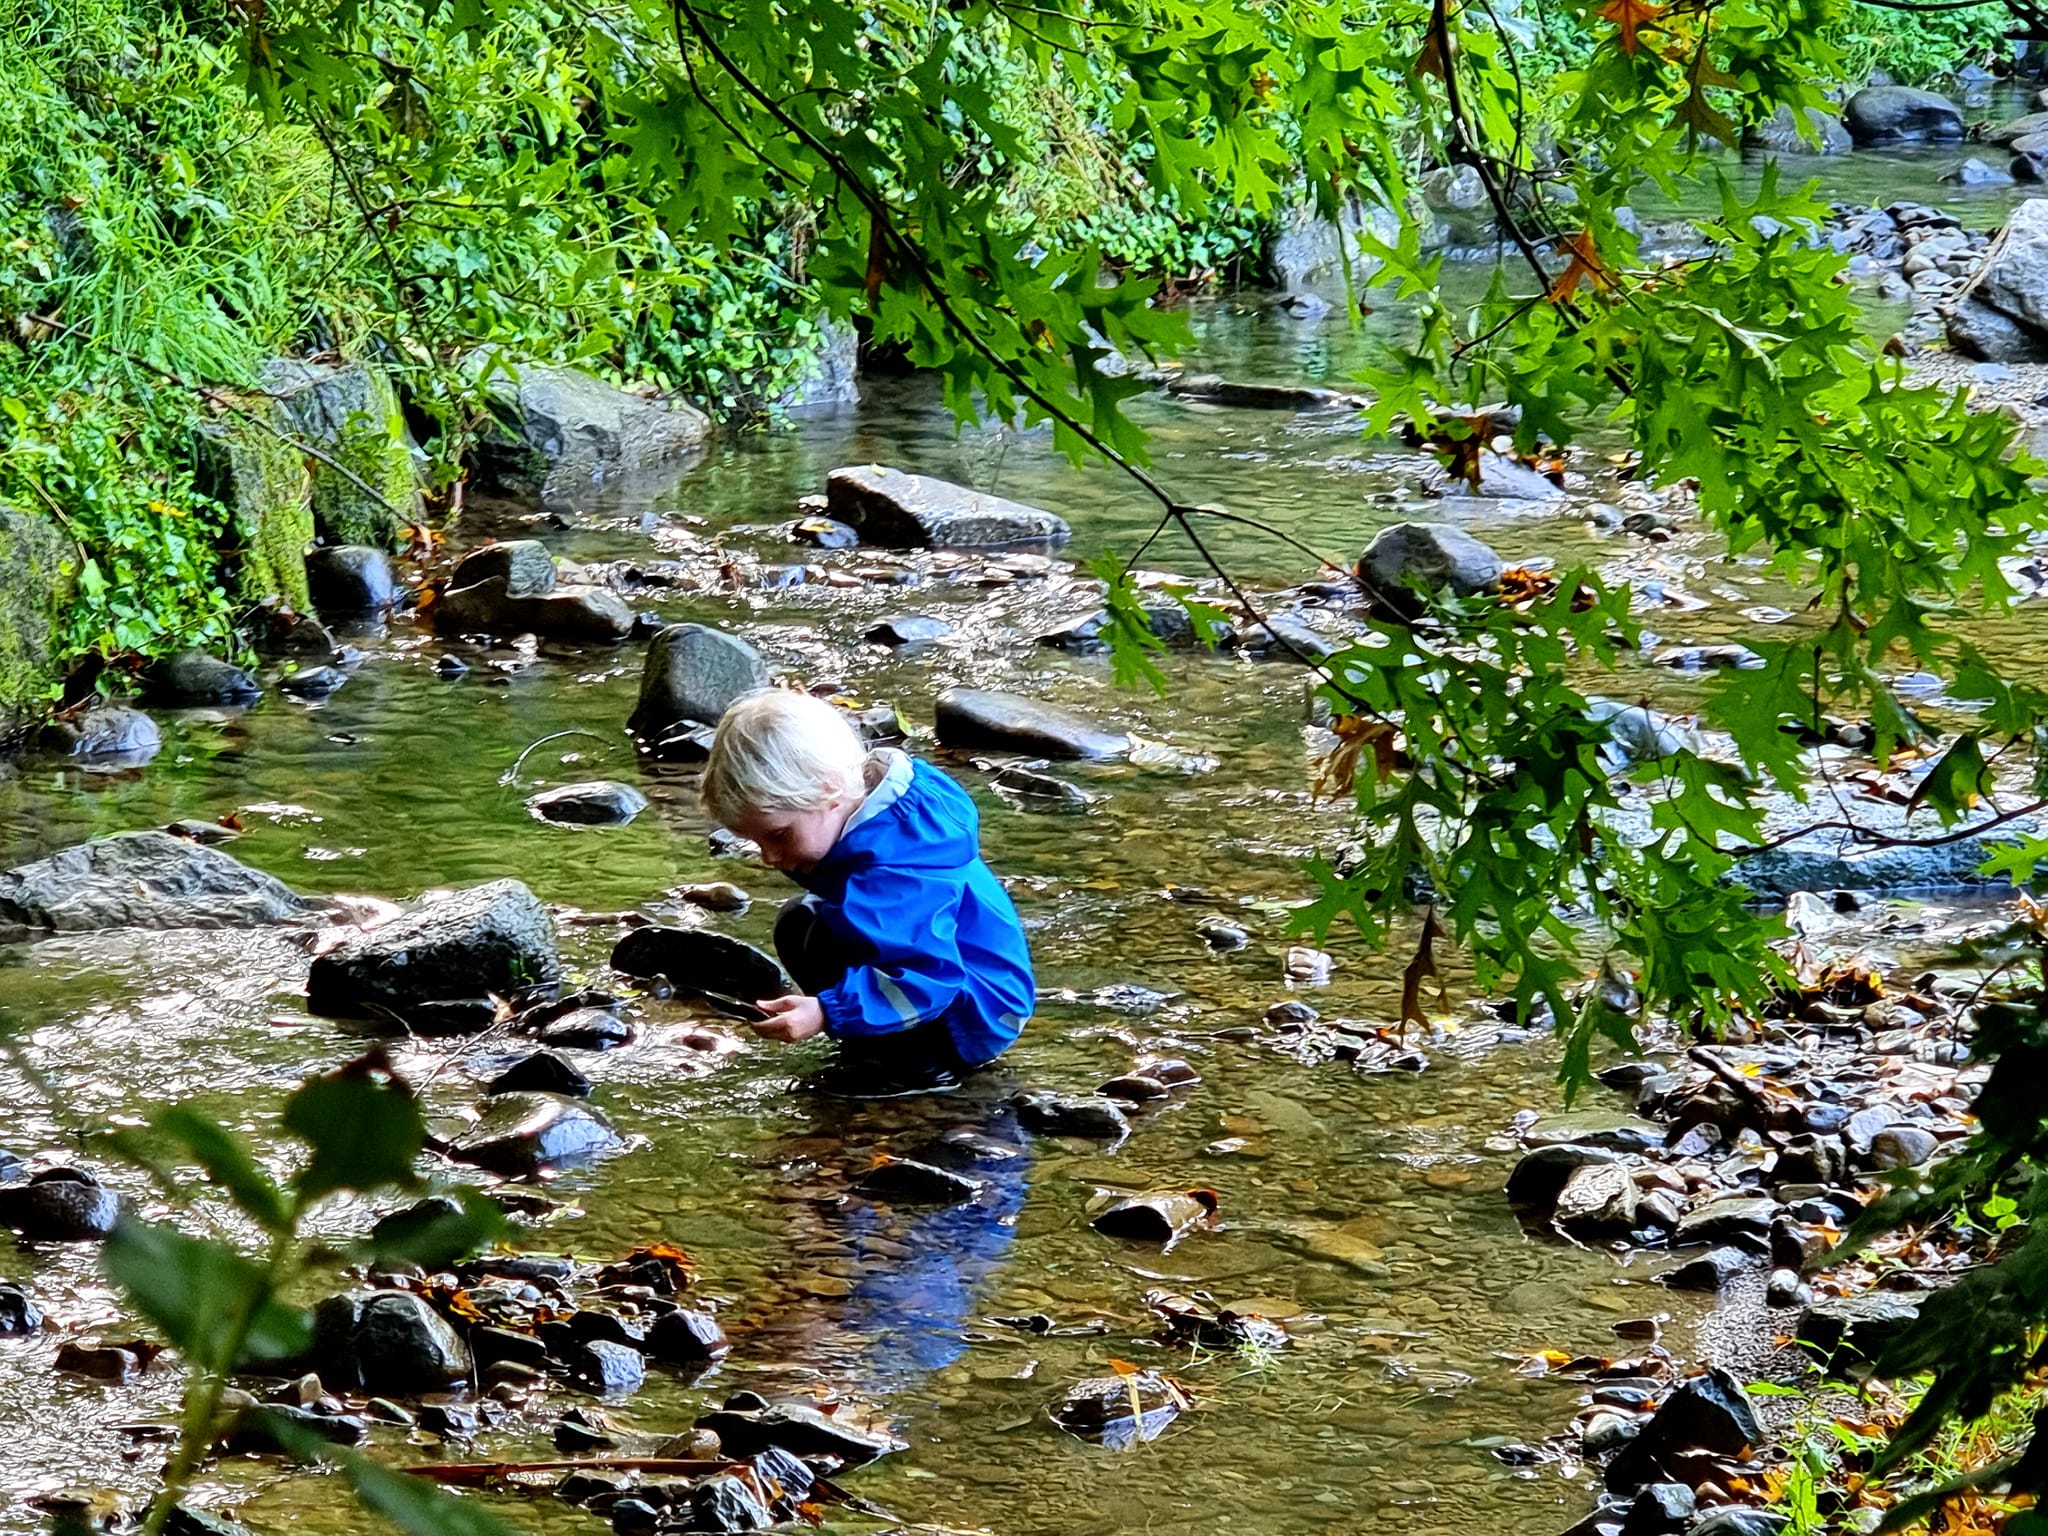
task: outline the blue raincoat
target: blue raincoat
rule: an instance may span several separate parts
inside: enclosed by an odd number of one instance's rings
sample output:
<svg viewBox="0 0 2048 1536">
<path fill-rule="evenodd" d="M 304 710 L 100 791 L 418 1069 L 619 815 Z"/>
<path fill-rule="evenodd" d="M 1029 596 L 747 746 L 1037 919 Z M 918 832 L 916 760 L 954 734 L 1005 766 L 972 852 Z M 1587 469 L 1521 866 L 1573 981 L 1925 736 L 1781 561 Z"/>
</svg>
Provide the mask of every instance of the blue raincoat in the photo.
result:
<svg viewBox="0 0 2048 1536">
<path fill-rule="evenodd" d="M 849 820 L 831 851 L 801 880 L 829 933 L 857 957 L 840 982 L 818 995 L 829 1034 L 840 1040 L 871 1039 L 942 1020 L 963 1063 L 975 1066 L 995 1058 L 1016 1039 L 1035 1004 L 1035 983 L 1026 938 L 1014 905 L 980 855 L 978 809 L 966 792 L 942 772 L 894 750 L 882 753 L 887 771 Z"/>
</svg>

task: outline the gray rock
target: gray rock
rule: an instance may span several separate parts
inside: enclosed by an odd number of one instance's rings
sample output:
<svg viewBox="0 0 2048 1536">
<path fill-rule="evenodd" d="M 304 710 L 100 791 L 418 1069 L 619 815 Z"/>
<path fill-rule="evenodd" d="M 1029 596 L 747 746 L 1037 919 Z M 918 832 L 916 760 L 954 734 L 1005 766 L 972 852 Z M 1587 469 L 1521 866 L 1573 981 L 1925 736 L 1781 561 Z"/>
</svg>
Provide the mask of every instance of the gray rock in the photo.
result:
<svg viewBox="0 0 2048 1536">
<path fill-rule="evenodd" d="M 2016 178 L 2007 170 L 1996 168 L 1975 157 L 1970 157 L 1944 173 L 1942 179 L 1946 183 L 1968 188 L 2011 184 Z"/>
<path fill-rule="evenodd" d="M 0 1337 L 19 1337 L 39 1332 L 43 1324 L 43 1314 L 24 1289 L 17 1285 L 0 1285 Z"/>
<path fill-rule="evenodd" d="M 1893 85 L 1866 86 L 1849 99 L 1843 112 L 1844 124 L 1858 145 L 1961 141 L 1965 134 L 1964 114 L 1951 100 L 1930 91 Z"/>
<path fill-rule="evenodd" d="M 1117 1103 L 1099 1095 L 1070 1095 L 1041 1090 L 1032 1090 L 1017 1094 L 1013 1100 L 1020 1122 L 1028 1129 L 1043 1135 L 1068 1136 L 1080 1139 L 1120 1142 L 1130 1133 L 1130 1121 Z"/>
<path fill-rule="evenodd" d="M 1347 196 L 1334 219 L 1326 217 L 1310 203 L 1296 204 L 1278 219 L 1273 240 L 1266 254 L 1266 264 L 1277 288 L 1290 293 L 1299 291 L 1303 284 L 1317 277 L 1343 274 L 1347 255 L 1353 283 L 1362 283 L 1378 270 L 1380 258 L 1362 242 L 1366 234 L 1388 245 L 1398 242 L 1402 227 L 1400 217 L 1389 209 L 1369 207 L 1355 197 Z"/>
<path fill-rule="evenodd" d="M 1871 1140 L 1870 1165 L 1881 1170 L 1919 1167 L 1930 1161 L 1939 1147 L 1939 1140 L 1930 1132 L 1917 1126 L 1895 1125 L 1876 1134 Z"/>
<path fill-rule="evenodd" d="M 715 1318 L 708 1312 L 680 1308 L 657 1317 L 648 1334 L 647 1353 L 651 1358 L 666 1363 L 685 1366 L 703 1364 L 720 1358 L 730 1350 L 730 1344 Z"/>
<path fill-rule="evenodd" d="M 43 750 L 88 761 L 133 766 L 150 761 L 162 747 L 162 735 L 154 719 L 139 710 L 112 705 L 93 708 L 74 720 L 53 722 L 44 727 L 38 741 Z"/>
<path fill-rule="evenodd" d="M 623 1140 L 600 1112 L 565 1098 L 535 1092 L 496 1095 L 487 1100 L 477 1121 L 447 1145 L 448 1156 L 509 1178 L 531 1178 L 548 1170 L 585 1164 L 623 1148 Z"/>
<path fill-rule="evenodd" d="M 0 1188 L 0 1228 L 10 1228 L 30 1242 L 101 1241 L 112 1233 L 120 1214 L 120 1199 L 84 1170 L 64 1166 L 44 1172 L 26 1184 Z"/>
<path fill-rule="evenodd" d="M 158 830 L 118 834 L 65 849 L 44 859 L 0 873 L 0 924 L 33 931 L 76 932 L 125 927 L 157 929 L 245 927 L 284 922 L 318 909 L 320 904 L 298 895 L 272 877 L 245 866 L 225 853 Z"/>
<path fill-rule="evenodd" d="M 364 1291 L 329 1297 L 314 1308 L 313 1364 L 325 1384 L 338 1390 L 383 1395 L 400 1395 L 444 1390 L 472 1376 L 471 1357 L 463 1340 L 422 1296 L 402 1291 Z"/>
<path fill-rule="evenodd" d="M 896 648 L 928 645 L 952 633 L 952 627 L 944 621 L 924 615 L 907 613 L 888 616 L 864 633 L 862 638 L 865 642 Z"/>
<path fill-rule="evenodd" d="M 936 727 L 939 744 L 948 748 L 1002 750 L 1055 759 L 1104 759 L 1125 756 L 1130 748 L 1130 737 L 1103 730 L 1090 721 L 1058 707 L 1016 695 L 976 689 L 949 688 L 936 700 Z"/>
<path fill-rule="evenodd" d="M 631 1024 L 609 1008 L 584 1005 L 550 1018 L 540 1029 L 539 1037 L 544 1044 L 560 1048 L 601 1051 L 618 1048 L 630 1043 L 634 1033 Z"/>
<path fill-rule="evenodd" d="M 311 362 L 299 359 L 276 359 L 264 366 L 262 390 L 277 401 L 296 434 L 324 450 L 333 463 L 317 459 L 311 461 L 313 519 L 320 536 L 329 544 L 393 547 L 403 526 L 419 516 L 418 454 L 408 432 L 395 388 L 382 372 L 361 361 Z"/>
<path fill-rule="evenodd" d="M 1214 374 L 1168 374 L 1164 384 L 1169 395 L 1230 408 L 1297 411 L 1315 411 L 1356 407 L 1364 403 L 1359 395 L 1316 386 L 1233 380 Z"/>
<path fill-rule="evenodd" d="M 1630 1170 L 1620 1163 L 1584 1166 L 1572 1173 L 1558 1195 L 1553 1215 L 1556 1226 L 1573 1237 L 1595 1240 L 1628 1232 L 1637 1222 L 1638 1193 Z"/>
<path fill-rule="evenodd" d="M 1725 1246 L 1717 1247 L 1672 1268 L 1658 1273 L 1654 1279 L 1672 1289 L 1708 1292 L 1719 1292 L 1738 1276 L 1762 1265 L 1762 1259 L 1754 1252 L 1743 1248 Z"/>
<path fill-rule="evenodd" d="M 1263 661 L 1313 663 L 1325 660 L 1337 651 L 1337 645 L 1294 613 L 1270 612 L 1262 622 L 1254 623 L 1230 637 L 1230 642 L 1248 655 Z"/>
<path fill-rule="evenodd" d="M 310 596 L 317 612 L 339 618 L 377 614 L 393 606 L 401 594 L 389 556 L 381 549 L 356 544 L 318 547 L 308 554 L 305 561 Z"/>
<path fill-rule="evenodd" d="M 858 529 L 864 543 L 894 548 L 987 547 L 1018 545 L 1059 546 L 1072 535 L 1068 524 L 1053 513 L 931 477 L 907 473 L 877 465 L 839 468 L 831 472 L 827 485 L 827 509 L 832 516 Z"/>
<path fill-rule="evenodd" d="M 850 323 L 828 316 L 818 317 L 816 339 L 796 378 L 777 403 L 784 412 L 810 413 L 859 403 L 859 334 Z"/>
<path fill-rule="evenodd" d="M 261 696 L 261 687 L 246 670 L 199 650 L 188 650 L 158 661 L 148 672 L 148 690 L 153 700 L 169 705 L 250 704 Z"/>
<path fill-rule="evenodd" d="M 1609 744 L 1623 765 L 1662 761 L 1688 749 L 1697 752 L 1701 745 L 1693 732 L 1666 715 L 1640 704 L 1628 705 L 1609 699 L 1594 697 L 1588 699 L 1586 713 L 1590 721 L 1607 726 Z"/>
<path fill-rule="evenodd" d="M 1766 1242 L 1773 1222 L 1784 1210 L 1773 1198 L 1738 1198 L 1716 1200 L 1684 1216 L 1673 1234 L 1674 1246 L 1709 1245 L 1755 1241 L 1761 1251 Z"/>
<path fill-rule="evenodd" d="M 1566 1145 L 1602 1148 L 1618 1152 L 1641 1152 L 1663 1145 L 1665 1133 L 1661 1126 L 1635 1116 L 1596 1109 L 1546 1115 L 1524 1134 L 1524 1142 L 1531 1147 Z"/>
<path fill-rule="evenodd" d="M 719 1474 L 697 1485 L 690 1494 L 687 1528 L 692 1532 L 715 1533 L 742 1533 L 762 1530 L 777 1523 L 775 1516 L 755 1491 L 755 1484 L 732 1474 Z"/>
<path fill-rule="evenodd" d="M 1693 1489 L 1682 1483 L 1653 1483 L 1641 1491 L 1622 1524 L 1620 1536 L 1676 1536 L 1690 1524 L 1697 1508 Z"/>
<path fill-rule="evenodd" d="M 526 801 L 528 808 L 537 818 L 553 822 L 586 825 L 622 825 L 630 822 L 650 805 L 647 797 L 634 786 L 615 781 L 588 781 L 561 786 L 535 794 Z"/>
<path fill-rule="evenodd" d="M 1097 609 L 1037 636 L 1037 644 L 1078 654 L 1098 654 L 1110 648 L 1103 634 L 1110 621 L 1107 609 Z M 1186 609 L 1175 603 L 1147 604 L 1144 610 L 1147 626 L 1155 637 L 1170 645 L 1194 645 L 1197 639 L 1193 623 Z"/>
<path fill-rule="evenodd" d="M 1736 879 L 1758 895 L 1783 897 L 1799 891 L 1944 889 L 1986 884 L 1978 871 L 1993 850 L 1987 841 L 1969 836 L 1951 843 L 1917 847 L 1860 847 L 1854 844 L 1803 846 L 1796 843 L 1750 855 L 1737 864 Z"/>
<path fill-rule="evenodd" d="M 514 597 L 545 597 L 556 590 L 558 575 L 555 561 L 547 546 L 538 540 L 522 539 L 487 544 L 473 549 L 458 563 L 448 582 L 449 590 L 455 590 L 494 580 L 504 580 L 507 594 Z"/>
<path fill-rule="evenodd" d="M 278 684 L 281 691 L 292 696 L 305 699 L 320 699 L 328 697 L 345 685 L 349 675 L 340 668 L 329 666 L 296 669 L 283 675 Z"/>
<path fill-rule="evenodd" d="M 701 928 L 677 928 L 657 925 L 632 929 L 617 943 L 610 958 L 611 967 L 622 974 L 645 979 L 664 978 L 680 990 L 711 992 L 747 1000 L 784 995 L 791 985 L 777 962 L 757 947 L 727 935 Z"/>
<path fill-rule="evenodd" d="M 625 1395 L 637 1390 L 645 1381 L 645 1363 L 641 1354 L 627 1345 L 608 1339 L 592 1339 L 562 1350 L 561 1359 L 571 1377 L 581 1386 L 601 1396 Z"/>
<path fill-rule="evenodd" d="M 464 359 L 463 370 L 490 400 L 501 427 L 484 445 L 483 460 L 487 473 L 507 485 L 561 487 L 580 482 L 597 482 L 683 459 L 701 448 L 713 433 L 709 417 L 685 403 L 659 401 L 612 386 L 580 370 L 514 360 L 495 347 L 485 347 Z"/>
<path fill-rule="evenodd" d="M 542 1050 L 527 1055 L 487 1082 L 484 1087 L 485 1094 L 493 1096 L 514 1093 L 541 1093 L 572 1097 L 587 1097 L 593 1090 L 593 1083 L 554 1051 Z"/>
<path fill-rule="evenodd" d="M 1957 294 L 1950 308 L 1949 327 L 1959 349 L 1988 361 L 2029 361 L 2048 337 L 2048 199 L 2030 198 L 2012 210 L 2004 227 L 1986 249 L 1982 263 Z M 2011 330 L 1999 323 L 1999 317 L 2013 324 Z"/>
<path fill-rule="evenodd" d="M 635 613 L 614 591 L 594 586 L 560 586 L 544 595 L 518 596 L 511 591 L 505 578 L 497 577 L 447 592 L 428 612 L 440 632 L 458 634 L 528 634 L 574 642 L 617 644 L 631 637 L 635 627 Z"/>
<path fill-rule="evenodd" d="M 778 1404 L 766 1406 L 722 1409 L 701 1417 L 695 1426 L 717 1434 L 722 1455 L 741 1460 L 773 1448 L 783 1449 L 800 1458 L 835 1457 L 848 1466 L 864 1465 L 905 1446 L 892 1436 L 863 1429 L 802 1404 Z"/>
<path fill-rule="evenodd" d="M 1618 1492 L 1633 1491 L 1658 1480 L 1695 1484 L 1699 1479 L 1681 1475 L 1696 1457 L 1731 1457 L 1768 1442 L 1742 1384 L 1724 1370 L 1715 1368 L 1682 1382 L 1633 1441 L 1610 1463 L 1605 1477 L 1609 1488 Z"/>
<path fill-rule="evenodd" d="M 1357 565 L 1357 576 L 1378 603 L 1393 612 L 1411 616 L 1422 611 L 1416 590 L 1434 592 L 1447 589 L 1456 596 L 1467 596 L 1490 589 L 1499 582 L 1504 566 L 1499 556 L 1484 543 L 1458 528 L 1442 523 L 1402 523 L 1380 530 L 1366 547 Z"/>
<path fill-rule="evenodd" d="M 1854 139 L 1839 118 L 1815 108 L 1807 108 L 1797 114 L 1791 106 L 1781 106 L 1771 119 L 1748 130 L 1744 137 L 1745 147 L 1752 147 L 1780 157 L 1844 154 L 1854 146 Z"/>
<path fill-rule="evenodd" d="M 1536 1148 L 1524 1154 L 1509 1175 L 1505 1188 L 1510 1203 L 1519 1207 L 1548 1210 L 1571 1179 L 1582 1169 L 1616 1164 L 1619 1158 L 1614 1151 L 1593 1146 L 1559 1143 Z"/>
<path fill-rule="evenodd" d="M 1566 492 L 1546 476 L 1516 459 L 1485 448 L 1478 457 L 1479 475 L 1477 485 L 1462 479 L 1446 479 L 1441 486 L 1443 495 L 1518 502 L 1544 502 L 1562 499 Z"/>
<path fill-rule="evenodd" d="M 652 638 L 646 656 L 637 706 L 627 728 L 646 745 L 658 744 L 688 724 L 715 725 L 734 701 L 770 686 L 770 675 L 758 651 L 744 639 L 703 625 L 686 623 L 668 626 Z"/>
<path fill-rule="evenodd" d="M 386 925 L 353 935 L 312 962 L 307 980 L 308 1005 L 315 1013 L 344 1017 L 405 1017 L 418 1005 L 495 993 L 505 995 L 558 979 L 562 973 L 553 924 L 546 910 L 525 885 L 510 879 L 491 882 L 421 903 Z"/>
<path fill-rule="evenodd" d="M 1802 1280 L 1799 1270 L 1791 1268 L 1780 1268 L 1772 1271 L 1767 1281 L 1764 1304 L 1773 1308 L 1784 1308 L 1803 1304 L 1810 1300 L 1811 1292 Z"/>
<path fill-rule="evenodd" d="M 2048 132 L 2048 111 L 2035 111 L 1989 129 L 1983 135 L 1983 143 L 1999 147 L 2009 147 L 2021 140 Z"/>
<path fill-rule="evenodd" d="M 1802 1316 L 1797 1332 L 1798 1340 L 1831 1366 L 1867 1365 L 1877 1360 L 1886 1348 L 1918 1320 L 1921 1298 L 1909 1294 L 1871 1290 L 1858 1296 L 1818 1298 Z"/>
</svg>

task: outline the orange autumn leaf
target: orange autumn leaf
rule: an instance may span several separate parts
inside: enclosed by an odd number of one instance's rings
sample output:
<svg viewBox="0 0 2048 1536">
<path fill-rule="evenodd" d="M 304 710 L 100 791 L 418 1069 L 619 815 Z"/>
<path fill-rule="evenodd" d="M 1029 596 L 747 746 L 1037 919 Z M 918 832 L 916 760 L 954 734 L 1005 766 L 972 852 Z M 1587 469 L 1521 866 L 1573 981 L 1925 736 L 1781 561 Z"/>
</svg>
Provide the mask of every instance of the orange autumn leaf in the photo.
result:
<svg viewBox="0 0 2048 1536">
<path fill-rule="evenodd" d="M 1662 13 L 1663 7 L 1648 0 L 1612 0 L 1595 14 L 1611 22 L 1619 29 L 1621 50 L 1632 57 L 1640 47 L 1638 33 L 1641 28 L 1652 25 Z"/>
<path fill-rule="evenodd" d="M 1552 285 L 1547 296 L 1552 304 L 1562 304 L 1582 283 L 1590 280 L 1597 287 L 1612 287 L 1613 278 L 1602 262 L 1590 231 L 1582 230 L 1560 238 L 1559 245 L 1570 255 L 1568 265 Z M 1636 0 L 1616 0 L 1616 5 L 1633 4 Z"/>
</svg>

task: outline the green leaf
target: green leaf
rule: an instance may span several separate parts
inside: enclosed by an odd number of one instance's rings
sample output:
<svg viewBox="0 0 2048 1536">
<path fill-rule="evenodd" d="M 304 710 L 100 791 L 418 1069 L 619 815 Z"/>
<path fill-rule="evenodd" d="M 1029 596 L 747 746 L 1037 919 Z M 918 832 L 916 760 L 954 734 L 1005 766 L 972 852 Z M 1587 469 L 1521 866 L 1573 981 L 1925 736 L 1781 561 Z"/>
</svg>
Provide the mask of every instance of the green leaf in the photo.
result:
<svg viewBox="0 0 2048 1536">
<path fill-rule="evenodd" d="M 228 1191 L 240 1208 L 274 1234 L 292 1231 L 292 1216 L 282 1191 L 236 1136 L 216 1122 L 184 1107 L 173 1107 L 160 1112 L 153 1121 L 157 1130 L 183 1145 L 214 1182 Z"/>
<path fill-rule="evenodd" d="M 248 1360 L 279 1360 L 299 1357 L 312 1345 L 311 1313 L 275 1301 L 265 1271 L 222 1241 L 191 1238 L 169 1226 L 123 1217 L 106 1244 L 101 1263 L 109 1279 L 138 1311 L 163 1331 L 168 1341 L 193 1361 L 224 1369 Z"/>
<path fill-rule="evenodd" d="M 468 1257 L 502 1238 L 508 1229 L 503 1209 L 477 1189 L 464 1188 L 451 1193 L 461 1208 L 455 1211 L 435 1209 L 419 1216 L 401 1213 L 406 1219 L 386 1218 L 375 1238 L 362 1245 L 366 1259 L 379 1263 L 414 1263 L 432 1271 Z"/>
<path fill-rule="evenodd" d="M 412 1188 L 419 1182 L 414 1165 L 424 1145 L 424 1125 L 417 1099 L 378 1051 L 304 1084 L 289 1100 L 283 1118 L 284 1127 L 311 1145 L 311 1158 L 293 1184 L 302 1207 L 338 1190 L 366 1192 L 389 1187 Z"/>
</svg>

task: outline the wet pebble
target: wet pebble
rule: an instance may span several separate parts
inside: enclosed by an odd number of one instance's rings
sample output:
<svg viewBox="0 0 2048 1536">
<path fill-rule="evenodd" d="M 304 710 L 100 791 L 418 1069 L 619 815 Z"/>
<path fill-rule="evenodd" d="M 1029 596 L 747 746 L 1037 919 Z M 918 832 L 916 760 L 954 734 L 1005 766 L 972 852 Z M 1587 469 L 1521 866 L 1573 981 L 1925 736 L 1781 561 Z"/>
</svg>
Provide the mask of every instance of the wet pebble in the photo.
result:
<svg viewBox="0 0 2048 1536">
<path fill-rule="evenodd" d="M 17 1337 L 39 1332 L 44 1322 L 43 1314 L 26 1292 L 18 1285 L 0 1285 L 0 1337 L 12 1336 Z"/>
</svg>

